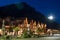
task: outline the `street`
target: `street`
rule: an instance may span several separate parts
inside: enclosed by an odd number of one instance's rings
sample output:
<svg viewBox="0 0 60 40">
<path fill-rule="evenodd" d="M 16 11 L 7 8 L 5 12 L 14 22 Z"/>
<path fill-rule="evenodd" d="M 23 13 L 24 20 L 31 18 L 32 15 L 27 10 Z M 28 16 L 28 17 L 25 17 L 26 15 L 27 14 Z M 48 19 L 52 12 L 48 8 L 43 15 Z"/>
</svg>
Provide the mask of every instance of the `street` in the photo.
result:
<svg viewBox="0 0 60 40">
<path fill-rule="evenodd" d="M 23 38 L 23 39 L 10 39 L 10 40 L 60 40 L 60 37 Z M 6 39 L 0 39 L 0 40 L 6 40 Z M 7 40 L 8 40 L 8 39 Z"/>
<path fill-rule="evenodd" d="M 60 40 L 60 37 L 42 37 L 40 38 L 31 38 L 19 39 L 13 39 L 16 40 Z"/>
</svg>

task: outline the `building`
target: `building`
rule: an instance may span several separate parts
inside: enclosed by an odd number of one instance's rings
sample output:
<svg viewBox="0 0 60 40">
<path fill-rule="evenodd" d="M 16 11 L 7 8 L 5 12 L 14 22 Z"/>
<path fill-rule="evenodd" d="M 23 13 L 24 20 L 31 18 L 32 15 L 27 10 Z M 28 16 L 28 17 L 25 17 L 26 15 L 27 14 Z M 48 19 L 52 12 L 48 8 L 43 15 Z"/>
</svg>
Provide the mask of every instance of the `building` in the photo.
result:
<svg viewBox="0 0 60 40">
<path fill-rule="evenodd" d="M 31 30 L 32 34 L 41 34 L 41 33 L 44 33 L 45 34 L 46 33 L 46 24 L 45 24 L 38 22 L 38 25 L 37 22 L 33 20 L 30 20 L 29 22 L 28 18 L 24 18 L 24 19 L 18 19 L 15 21 L 16 22 L 16 26 L 14 27 L 15 24 L 14 24 L 11 26 L 11 25 L 4 25 L 4 22 L 3 24 L 6 31 L 7 29 L 11 30 L 10 28 L 12 28 L 12 30 L 15 30 L 13 31 L 14 34 L 16 32 L 17 33 L 17 35 L 20 35 L 21 36 L 21 34 L 23 34 L 24 31 L 27 30 L 29 33 Z M 16 28 L 16 29 L 13 28 Z M 6 29 L 6 28 L 8 28 Z M 13 26 L 13 27 L 12 27 Z M 16 27 L 17 27 L 17 28 Z M 16 31 L 17 30 L 17 31 Z"/>
</svg>

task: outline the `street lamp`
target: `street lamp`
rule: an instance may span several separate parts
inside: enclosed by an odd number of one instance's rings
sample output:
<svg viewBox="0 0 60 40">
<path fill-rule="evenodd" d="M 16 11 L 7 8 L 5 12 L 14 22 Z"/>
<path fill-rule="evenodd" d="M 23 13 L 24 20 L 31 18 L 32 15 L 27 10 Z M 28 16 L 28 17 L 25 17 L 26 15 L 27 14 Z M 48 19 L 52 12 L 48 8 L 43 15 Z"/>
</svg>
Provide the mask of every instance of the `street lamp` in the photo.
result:
<svg viewBox="0 0 60 40">
<path fill-rule="evenodd" d="M 4 37 L 5 31 L 4 33 L 5 30 L 5 26 L 4 28 L 5 24 L 4 26 L 5 20 L 3 18 L 2 25 L 3 35 Z"/>
<path fill-rule="evenodd" d="M 48 17 L 49 20 L 53 20 L 54 18 L 52 15 Z"/>
</svg>

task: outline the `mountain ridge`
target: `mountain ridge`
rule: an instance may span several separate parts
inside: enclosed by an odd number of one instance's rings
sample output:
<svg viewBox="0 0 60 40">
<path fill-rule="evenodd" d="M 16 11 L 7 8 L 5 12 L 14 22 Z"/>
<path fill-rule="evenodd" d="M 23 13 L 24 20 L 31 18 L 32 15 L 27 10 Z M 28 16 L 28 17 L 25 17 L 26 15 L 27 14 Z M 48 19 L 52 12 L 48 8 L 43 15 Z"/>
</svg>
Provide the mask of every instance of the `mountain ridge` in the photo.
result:
<svg viewBox="0 0 60 40">
<path fill-rule="evenodd" d="M 38 12 L 33 8 L 24 2 L 23 2 L 19 4 L 14 4 L 2 7 L 0 7 L 0 15 L 1 17 L 5 17 L 10 16 L 18 18 L 19 17 L 26 17 L 30 19 L 36 20 L 38 23 L 38 21 L 44 23 L 48 24 L 47 25 L 47 28 L 58 29 L 59 29 L 60 28 L 58 25 L 60 25 L 58 23 L 54 22 L 51 23 L 47 21 L 49 20 L 47 19 L 46 18 L 42 13 Z M 58 27 L 59 27 L 59 28 L 58 28 Z"/>
</svg>

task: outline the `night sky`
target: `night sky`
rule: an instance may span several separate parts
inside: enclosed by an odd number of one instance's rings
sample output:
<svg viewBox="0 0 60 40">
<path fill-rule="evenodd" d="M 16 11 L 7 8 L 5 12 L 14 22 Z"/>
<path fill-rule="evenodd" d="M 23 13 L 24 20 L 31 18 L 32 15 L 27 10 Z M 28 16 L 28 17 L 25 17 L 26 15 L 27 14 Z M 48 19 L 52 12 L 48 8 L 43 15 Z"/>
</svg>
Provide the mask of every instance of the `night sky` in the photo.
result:
<svg viewBox="0 0 60 40">
<path fill-rule="evenodd" d="M 11 4 L 17 4 L 15 3 L 25 2 L 36 9 L 36 11 L 39 11 L 40 12 L 46 16 L 46 18 L 51 15 L 53 15 L 55 17 L 54 20 L 59 23 L 60 23 L 60 0 L 0 0 L 0 7 L 5 6 Z"/>
</svg>

